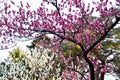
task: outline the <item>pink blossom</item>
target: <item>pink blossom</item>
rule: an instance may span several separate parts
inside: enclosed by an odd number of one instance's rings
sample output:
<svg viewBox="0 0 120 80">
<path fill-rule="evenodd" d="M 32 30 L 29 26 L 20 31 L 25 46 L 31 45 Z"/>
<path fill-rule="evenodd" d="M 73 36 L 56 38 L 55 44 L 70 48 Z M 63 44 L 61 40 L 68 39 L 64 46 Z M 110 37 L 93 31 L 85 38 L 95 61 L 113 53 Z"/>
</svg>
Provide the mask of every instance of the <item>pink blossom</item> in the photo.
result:
<svg viewBox="0 0 120 80">
<path fill-rule="evenodd" d="M 106 68 L 104 66 L 101 70 L 101 72 L 106 72 Z"/>
<path fill-rule="evenodd" d="M 30 8 L 30 6 L 28 2 L 26 4 L 26 8 Z"/>
</svg>

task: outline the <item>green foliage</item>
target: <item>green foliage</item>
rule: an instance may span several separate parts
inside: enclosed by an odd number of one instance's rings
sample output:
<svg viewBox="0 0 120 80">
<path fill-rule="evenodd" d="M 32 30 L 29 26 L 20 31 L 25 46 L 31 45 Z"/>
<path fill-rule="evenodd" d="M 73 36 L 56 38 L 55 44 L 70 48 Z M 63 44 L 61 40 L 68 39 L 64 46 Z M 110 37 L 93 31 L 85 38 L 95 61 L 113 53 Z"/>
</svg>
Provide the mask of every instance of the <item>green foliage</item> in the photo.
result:
<svg viewBox="0 0 120 80">
<path fill-rule="evenodd" d="M 72 69 L 68 69 L 69 66 L 75 66 L 77 71 L 83 73 L 84 71 L 84 67 L 81 68 L 77 66 L 73 65 L 73 61 L 71 60 L 74 58 L 68 57 L 67 56 L 65 60 L 65 56 L 64 58 L 63 53 L 62 55 L 58 53 L 58 54 L 54 52 L 52 53 L 50 49 L 45 49 L 41 51 L 43 52 L 39 51 L 43 48 L 39 48 L 39 50 L 35 48 L 32 52 L 27 52 L 23 51 L 20 47 L 15 48 L 13 51 L 10 52 L 10 57 L 7 59 L 6 59 L 4 63 L 1 63 L 0 68 L 1 71 L 0 75 L 0 79 L 11 80 L 67 80 L 69 79 L 63 76 L 66 75 L 71 76 Z M 70 47 L 67 49 L 72 49 L 74 47 L 76 49 L 80 50 L 80 47 L 76 45 L 73 45 L 73 43 L 70 43 L 71 47 Z M 67 48 L 68 45 L 67 43 L 65 47 L 64 45 L 64 48 Z M 76 75 L 82 76 L 80 75 L 82 74 L 78 74 L 76 71 Z M 74 51 L 72 52 L 74 53 L 78 51 L 76 50 Z M 66 73 L 66 71 L 69 71 L 69 73 Z M 83 62 L 82 59 L 81 62 Z M 73 74 L 72 76 L 74 76 Z M 78 78 L 80 78 L 79 76 Z M 66 52 L 66 49 L 65 50 Z M 50 54 L 52 55 L 49 55 Z M 82 64 L 81 65 L 82 67 Z M 73 71 L 74 73 L 74 70 Z"/>
<path fill-rule="evenodd" d="M 16 62 L 20 60 L 23 56 L 21 52 L 21 48 L 19 47 L 16 48 L 12 51 L 8 52 L 10 53 L 10 56 L 12 56 L 13 60 Z"/>
<path fill-rule="evenodd" d="M 27 46 L 31 51 L 31 49 L 35 49 L 36 45 L 36 43 L 39 43 L 40 41 L 41 40 L 46 41 L 49 45 L 51 42 L 51 41 L 49 37 L 47 36 L 43 36 L 36 38 L 32 41 L 31 45 L 27 45 Z"/>
<path fill-rule="evenodd" d="M 115 28 L 113 31 L 113 35 L 114 35 L 116 39 L 120 39 L 120 28 Z"/>
<path fill-rule="evenodd" d="M 81 49 L 79 45 L 73 43 L 68 41 L 69 42 L 64 42 L 62 46 L 62 51 L 65 57 L 69 57 L 70 56 L 74 57 L 77 56 L 81 56 Z"/>
<path fill-rule="evenodd" d="M 120 78 L 120 27 L 116 27 L 118 28 L 114 28 L 112 32 L 108 34 L 110 35 L 107 36 L 107 39 L 103 41 L 101 49 L 101 54 L 106 57 L 106 61 L 111 64 L 113 64 L 113 72 L 117 74 L 116 75 Z"/>
<path fill-rule="evenodd" d="M 12 51 L 10 53 L 11 55 L 4 61 L 6 62 L 1 62 L 0 69 L 0 80 L 49 80 L 50 77 L 53 80 L 54 77 L 55 79 L 55 76 L 52 76 L 52 75 L 53 71 L 52 73 L 50 72 L 55 70 L 53 69 L 55 68 L 53 68 L 51 63 L 49 62 L 52 61 L 53 57 L 54 54 L 50 56 L 48 56 L 47 52 L 49 52 L 50 51 L 46 49 L 46 50 L 41 53 L 35 49 L 32 53 L 25 52 L 23 51 L 18 47 L 16 48 Z M 59 76 L 58 79 L 59 80 Z"/>
</svg>

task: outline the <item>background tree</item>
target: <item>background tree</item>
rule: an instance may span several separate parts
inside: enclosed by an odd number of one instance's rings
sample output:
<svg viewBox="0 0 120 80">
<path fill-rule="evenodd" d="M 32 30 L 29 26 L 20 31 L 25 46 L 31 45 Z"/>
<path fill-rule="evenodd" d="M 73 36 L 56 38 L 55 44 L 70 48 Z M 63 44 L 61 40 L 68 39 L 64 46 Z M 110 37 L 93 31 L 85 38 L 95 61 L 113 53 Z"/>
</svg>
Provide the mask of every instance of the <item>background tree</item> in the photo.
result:
<svg viewBox="0 0 120 80">
<path fill-rule="evenodd" d="M 21 52 L 21 48 L 19 47 L 18 47 L 12 51 L 9 52 L 15 62 L 19 61 L 23 56 L 22 53 L 24 52 Z"/>
<path fill-rule="evenodd" d="M 116 73 L 117 76 L 120 77 L 119 72 L 119 68 L 120 70 L 119 65 L 119 63 L 120 59 L 119 61 L 120 56 L 119 52 L 120 54 L 119 49 L 120 51 L 120 41 L 119 43 L 120 39 L 120 36 L 119 38 L 120 33 L 119 32 L 120 28 L 119 27 L 115 27 L 117 28 L 114 28 L 112 32 L 107 36 L 107 40 L 106 38 L 102 44 L 101 51 L 100 51 L 102 55 L 103 55 L 105 60 L 107 64 L 111 66 L 112 70 L 111 73 Z M 108 68 L 109 69 L 110 71 L 110 68 Z M 107 72 L 110 73 L 109 71 Z"/>
<path fill-rule="evenodd" d="M 104 79 L 104 75 L 107 73 L 112 74 L 114 74 L 114 69 L 116 74 L 117 72 L 118 77 L 119 77 L 119 50 L 117 50 L 119 47 L 119 36 L 117 35 L 119 35 L 118 31 L 119 33 L 119 28 L 115 28 L 114 30 L 113 28 L 113 32 L 109 34 L 102 44 L 103 45 L 99 48 L 95 48 L 90 52 L 91 56 L 91 57 L 95 59 L 94 64 L 96 64 L 95 66 L 96 72 L 95 70 L 96 74 L 96 79 L 99 80 Z M 87 73 L 86 69 L 88 67 L 83 65 L 87 65 L 84 63 L 83 64 L 84 60 L 82 54 L 81 49 L 78 45 L 74 44 L 75 43 L 64 41 L 66 42 L 62 43 L 62 54 L 58 55 L 61 56 L 61 57 L 54 58 L 55 64 L 60 64 L 59 68 L 62 69 L 60 73 L 64 72 L 64 70 L 69 69 L 68 72 L 71 68 L 71 70 L 75 70 L 79 72 L 78 73 L 83 76 L 83 74 Z M 40 38 L 35 40 L 31 43 L 33 44 L 37 40 L 39 40 L 39 41 L 36 42 L 40 43 L 38 42 L 43 38 Z M 71 58 L 71 60 L 67 63 L 66 64 L 68 58 Z M 32 48 L 33 47 L 30 47 L 34 45 L 30 45 L 29 47 L 28 45 L 28 48 Z M 114 56 L 114 58 L 108 57 L 110 56 L 112 56 L 110 55 Z M 69 76 L 64 77 L 65 79 L 69 79 L 70 78 L 66 78 Z M 57 71 L 51 71 L 54 73 Z M 49 55 L 52 53 L 48 53 Z M 115 58 L 117 56 L 118 58 Z M 65 63 L 62 62 L 66 61 L 65 62 Z M 116 66 L 116 67 L 113 66 L 117 65 Z M 84 68 L 81 67 L 85 66 L 84 67 Z M 34 47 L 35 49 L 35 44 Z M 62 61 L 60 60 L 63 59 Z M 103 67 L 106 66 L 108 67 Z M 46 38 L 45 40 L 47 40 Z M 77 79 L 76 77 L 75 79 Z M 115 41 L 116 40 L 118 41 Z M 74 65 L 71 65 L 72 64 Z"/>
<path fill-rule="evenodd" d="M 49 56 L 48 55 L 49 50 L 46 49 L 45 51 L 41 53 L 39 50 L 38 52 L 35 48 L 34 51 L 32 53 L 23 51 L 20 47 L 15 48 L 13 51 L 10 52 L 10 56 L 3 62 L 0 63 L 0 79 L 11 80 L 17 80 L 19 79 L 24 80 L 22 79 L 27 80 L 40 80 L 45 79 L 43 80 L 48 79 L 46 80 L 55 79 L 53 78 L 57 77 L 58 80 L 60 77 L 56 75 L 56 76 L 52 76 L 50 75 L 54 73 L 50 72 L 55 69 L 53 68 L 51 63 L 50 62 L 52 61 L 53 57 L 53 55 Z M 22 56 L 19 56 L 20 55 Z"/>
<path fill-rule="evenodd" d="M 1 18 L 0 22 L 1 30 L 0 35 L 1 35 L 3 39 L 1 42 L 1 49 L 8 48 L 9 46 L 10 45 L 15 42 L 16 39 L 28 38 L 33 38 L 38 37 L 43 35 L 44 36 L 47 34 L 52 34 L 55 36 L 51 37 L 52 44 L 53 43 L 55 44 L 51 47 L 54 47 L 55 50 L 60 50 L 57 52 L 61 52 L 61 43 L 66 40 L 69 41 L 70 41 L 80 46 L 83 55 L 85 60 L 89 66 L 89 68 L 90 76 L 91 80 L 95 80 L 95 72 L 94 59 L 91 57 L 89 57 L 89 53 L 94 49 L 92 48 L 98 47 L 100 46 L 100 42 L 105 39 L 105 38 L 112 29 L 117 25 L 120 20 L 119 14 L 119 10 L 113 7 L 114 4 L 117 8 L 118 7 L 120 6 L 120 1 L 118 0 L 115 1 L 115 4 L 107 0 L 103 0 L 97 1 L 92 3 L 95 7 L 90 8 L 91 4 L 85 4 L 85 2 L 81 0 L 66 0 L 68 1 L 63 0 L 57 1 L 59 0 L 53 0 L 55 1 L 49 0 L 43 0 L 39 8 L 38 7 L 35 11 L 31 11 L 30 9 L 30 5 L 28 3 L 24 6 L 22 2 L 20 2 L 20 6 L 17 6 L 18 10 L 11 10 L 10 7 L 11 7 L 9 4 L 5 3 L 5 5 L 4 14 L 1 14 L 0 17 Z M 94 18 L 90 17 L 94 12 L 98 12 L 99 13 L 99 17 Z M 54 9 L 47 8 L 46 4 L 54 7 Z M 68 13 L 65 13 L 66 8 L 68 11 Z M 12 0 L 11 3 L 15 5 L 15 4 Z M 6 45 L 5 46 L 6 43 L 10 43 Z M 87 78 L 89 79 L 89 75 Z M 114 21 L 111 20 L 115 19 L 114 20 Z M 65 6 L 68 5 L 70 6 Z M 110 5 L 109 7 L 107 6 Z M 92 30 L 92 34 L 91 32 Z"/>
<path fill-rule="evenodd" d="M 86 63 L 83 62 L 85 62 L 83 58 L 81 50 L 79 46 L 71 42 L 64 41 L 66 42 L 62 43 L 61 47 L 62 46 L 61 52 L 63 53 L 58 53 L 58 52 L 56 49 L 55 51 L 53 47 L 50 48 L 50 52 L 47 52 L 48 55 L 51 56 L 53 52 L 54 54 L 55 52 L 54 57 L 52 61 L 53 65 L 51 66 L 56 69 L 50 70 L 51 73 L 48 75 L 51 75 L 52 78 L 52 76 L 55 77 L 57 79 L 59 79 L 55 76 L 58 75 L 63 79 L 77 79 L 81 78 L 82 79 L 86 79 L 85 74 L 89 73 L 88 72 L 87 70 L 86 72 L 87 68 Z M 40 43 L 40 40 L 44 38 L 44 42 L 51 42 L 49 37 L 47 37 L 43 36 L 45 37 L 40 37 L 35 39 L 31 44 L 32 45 L 27 45 L 27 47 L 32 51 L 30 52 L 34 51 L 35 48 L 39 49 L 40 46 L 43 47 L 42 45 L 36 45 L 38 46 L 34 45 Z M 48 43 L 51 44 L 52 46 L 52 43 Z M 73 76 L 71 75 L 74 74 Z"/>
</svg>

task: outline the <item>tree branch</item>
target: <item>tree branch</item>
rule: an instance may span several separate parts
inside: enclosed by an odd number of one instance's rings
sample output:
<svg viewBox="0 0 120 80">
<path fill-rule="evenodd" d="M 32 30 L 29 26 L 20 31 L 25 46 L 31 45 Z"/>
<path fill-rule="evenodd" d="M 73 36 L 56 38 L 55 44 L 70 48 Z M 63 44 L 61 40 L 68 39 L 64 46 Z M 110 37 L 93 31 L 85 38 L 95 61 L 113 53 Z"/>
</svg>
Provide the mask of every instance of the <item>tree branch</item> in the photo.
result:
<svg viewBox="0 0 120 80">
<path fill-rule="evenodd" d="M 59 7 L 57 5 L 57 0 L 55 0 L 55 4 L 53 1 L 52 4 L 57 10 L 60 17 L 61 16 Z"/>
<path fill-rule="evenodd" d="M 47 32 L 51 34 L 53 34 L 59 37 L 63 40 L 65 39 L 74 43 L 80 46 L 83 52 L 85 51 L 85 50 L 82 44 L 81 43 L 77 43 L 77 41 L 73 39 L 72 39 L 69 37 L 65 38 L 67 37 L 64 37 L 58 33 L 52 30 L 49 30 L 43 29 L 41 30 L 36 30 L 36 32 Z"/>
<path fill-rule="evenodd" d="M 75 69 L 68 67 L 66 68 L 76 72 L 82 76 L 85 80 L 87 80 L 84 75 L 84 74 L 81 73 Z"/>
<path fill-rule="evenodd" d="M 112 24 L 111 25 L 109 29 L 105 32 L 105 34 L 100 37 L 90 48 L 86 51 L 88 55 L 89 51 L 90 51 L 99 43 L 103 40 L 105 39 L 108 34 L 116 25 L 116 23 L 117 25 L 120 20 L 120 17 L 116 17 L 116 21 Z"/>
</svg>

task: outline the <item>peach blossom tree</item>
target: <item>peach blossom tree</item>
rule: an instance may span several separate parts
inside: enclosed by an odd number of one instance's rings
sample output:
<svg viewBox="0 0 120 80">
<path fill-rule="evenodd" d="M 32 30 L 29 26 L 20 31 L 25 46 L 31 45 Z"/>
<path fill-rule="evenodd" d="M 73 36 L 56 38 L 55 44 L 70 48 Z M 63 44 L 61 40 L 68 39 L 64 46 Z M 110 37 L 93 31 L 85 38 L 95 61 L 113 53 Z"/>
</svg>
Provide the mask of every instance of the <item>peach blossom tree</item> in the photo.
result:
<svg viewBox="0 0 120 80">
<path fill-rule="evenodd" d="M 92 1 L 91 3 L 85 4 L 84 0 L 40 0 L 42 1 L 39 7 L 35 10 L 31 10 L 29 6 L 36 6 L 34 5 L 30 5 L 27 2 L 25 6 L 21 0 L 20 5 L 21 6 L 16 5 L 14 1 L 10 0 L 10 1 L 12 5 L 3 2 L 5 7 L 3 8 L 5 9 L 0 10 L 0 32 L 1 40 L 0 49 L 4 49 L 8 48 L 13 47 L 17 40 L 26 39 L 30 40 L 31 39 L 36 38 L 41 36 L 45 36 L 51 34 L 50 38 L 52 43 L 52 45 L 42 40 L 38 43 L 46 47 L 51 48 L 51 46 L 54 50 L 58 50 L 58 52 L 61 52 L 61 44 L 66 41 L 69 41 L 74 43 L 80 46 L 84 59 L 89 66 L 89 71 L 88 80 L 90 76 L 90 80 L 95 80 L 95 67 L 94 60 L 91 56 L 90 58 L 90 51 L 94 50 L 93 49 L 93 48 L 100 47 L 102 42 L 105 38 L 119 22 L 120 20 L 120 14 L 119 10 L 120 4 L 120 0 L 115 0 L 114 3 L 110 0 L 104 0 Z M 12 6 L 16 6 L 17 10 L 12 10 L 11 8 Z M 94 13 L 98 13 L 96 17 Z M 54 7 L 52 8 L 48 7 L 50 6 Z M 100 71 L 104 71 L 104 68 Z"/>
</svg>

